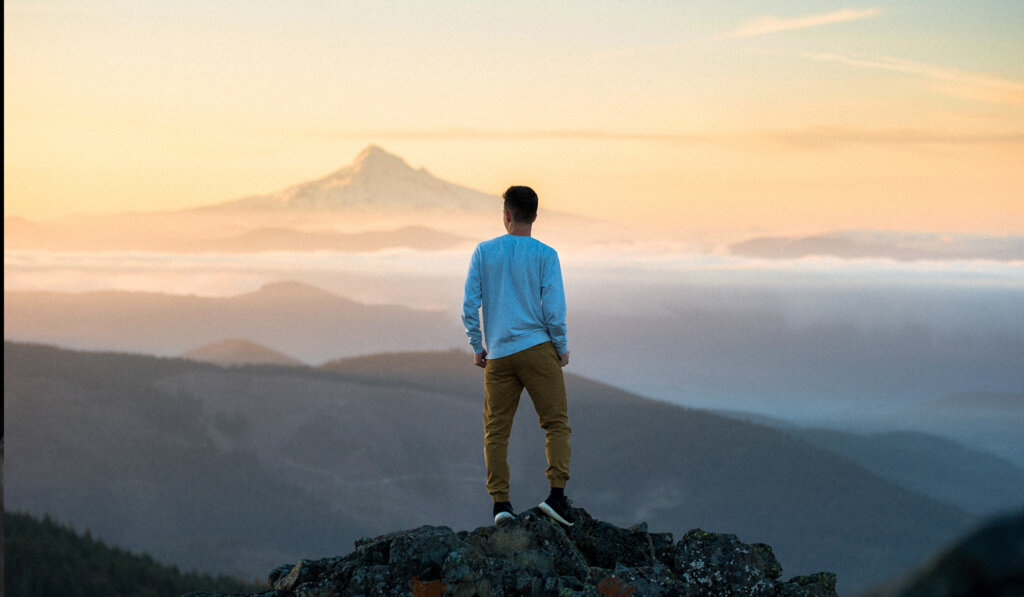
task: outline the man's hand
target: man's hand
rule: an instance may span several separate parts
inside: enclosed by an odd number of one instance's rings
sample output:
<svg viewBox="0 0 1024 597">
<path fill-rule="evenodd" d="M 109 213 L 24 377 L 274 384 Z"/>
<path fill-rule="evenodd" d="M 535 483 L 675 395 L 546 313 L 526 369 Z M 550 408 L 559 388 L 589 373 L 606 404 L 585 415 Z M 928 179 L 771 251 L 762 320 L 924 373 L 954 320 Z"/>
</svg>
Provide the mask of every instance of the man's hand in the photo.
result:
<svg viewBox="0 0 1024 597">
<path fill-rule="evenodd" d="M 565 354 L 559 355 L 560 365 L 562 367 L 566 367 L 569 363 L 569 358 L 570 354 L 571 353 L 567 352 Z"/>
<path fill-rule="evenodd" d="M 479 367 L 484 368 L 486 367 L 486 358 L 487 352 L 485 351 L 481 353 L 474 353 L 474 364 Z"/>
</svg>

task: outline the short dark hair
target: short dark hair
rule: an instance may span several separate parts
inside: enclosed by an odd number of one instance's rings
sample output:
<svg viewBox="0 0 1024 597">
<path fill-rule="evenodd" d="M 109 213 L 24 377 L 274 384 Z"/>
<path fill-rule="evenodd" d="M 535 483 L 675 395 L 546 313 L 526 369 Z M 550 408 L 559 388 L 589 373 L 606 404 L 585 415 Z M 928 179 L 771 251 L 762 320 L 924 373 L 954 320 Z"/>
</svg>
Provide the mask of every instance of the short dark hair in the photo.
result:
<svg viewBox="0 0 1024 597">
<path fill-rule="evenodd" d="M 531 224 L 536 220 L 538 205 L 538 197 L 535 191 L 529 187 L 525 186 L 510 186 L 503 195 L 504 206 L 511 214 L 513 221 L 525 224 Z"/>
</svg>

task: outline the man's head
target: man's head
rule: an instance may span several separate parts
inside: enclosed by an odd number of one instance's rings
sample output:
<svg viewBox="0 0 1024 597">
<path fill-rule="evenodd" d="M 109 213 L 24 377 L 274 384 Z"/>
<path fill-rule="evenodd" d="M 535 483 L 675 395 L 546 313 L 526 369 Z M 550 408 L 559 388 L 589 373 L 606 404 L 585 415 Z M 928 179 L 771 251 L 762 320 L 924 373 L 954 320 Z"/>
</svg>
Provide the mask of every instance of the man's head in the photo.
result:
<svg viewBox="0 0 1024 597">
<path fill-rule="evenodd" d="M 513 222 L 524 224 L 531 224 L 536 220 L 538 205 L 538 197 L 534 190 L 526 186 L 512 186 L 507 189 L 503 195 L 504 203 L 504 209 L 510 213 Z"/>
</svg>

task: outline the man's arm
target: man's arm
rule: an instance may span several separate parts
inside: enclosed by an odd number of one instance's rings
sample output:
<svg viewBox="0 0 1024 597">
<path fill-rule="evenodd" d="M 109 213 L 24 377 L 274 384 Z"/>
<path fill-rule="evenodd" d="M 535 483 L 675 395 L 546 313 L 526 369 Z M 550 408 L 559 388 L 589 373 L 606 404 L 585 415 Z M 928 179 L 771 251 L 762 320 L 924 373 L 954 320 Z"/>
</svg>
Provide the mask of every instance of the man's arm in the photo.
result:
<svg viewBox="0 0 1024 597">
<path fill-rule="evenodd" d="M 563 367 L 568 364 L 568 356 L 569 352 L 567 338 L 566 313 L 566 306 L 559 260 L 557 254 L 553 252 L 545 266 L 542 278 L 541 293 L 541 303 L 544 322 L 552 342 L 560 358 Z"/>
<path fill-rule="evenodd" d="M 483 368 L 487 351 L 483 347 L 480 317 L 480 309 L 482 302 L 482 287 L 479 269 L 479 247 L 473 252 L 465 284 L 463 304 L 462 319 L 470 343 L 474 352 L 474 363 Z"/>
</svg>

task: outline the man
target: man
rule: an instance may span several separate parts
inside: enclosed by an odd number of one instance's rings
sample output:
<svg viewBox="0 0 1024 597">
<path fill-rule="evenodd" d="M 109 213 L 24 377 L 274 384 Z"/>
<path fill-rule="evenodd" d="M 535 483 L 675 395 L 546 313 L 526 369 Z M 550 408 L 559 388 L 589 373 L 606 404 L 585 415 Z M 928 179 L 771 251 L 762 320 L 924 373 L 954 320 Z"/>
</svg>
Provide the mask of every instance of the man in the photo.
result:
<svg viewBox="0 0 1024 597">
<path fill-rule="evenodd" d="M 493 511 L 495 523 L 515 517 L 510 498 L 510 473 L 507 457 L 509 437 L 522 390 L 526 389 L 538 413 L 540 424 L 546 433 L 547 478 L 552 491 L 539 508 L 562 525 L 573 526 L 572 518 L 564 490 L 568 478 L 571 449 L 565 386 L 561 369 L 569 363 L 565 316 L 565 300 L 557 251 L 531 237 L 532 225 L 537 216 L 538 197 L 530 187 L 512 186 L 504 194 L 503 218 L 507 234 L 479 244 L 473 253 L 466 281 L 462 317 L 474 354 L 474 364 L 485 369 L 484 441 L 488 491 L 494 503 Z M 484 331 L 481 335 L 481 310 Z"/>
</svg>

